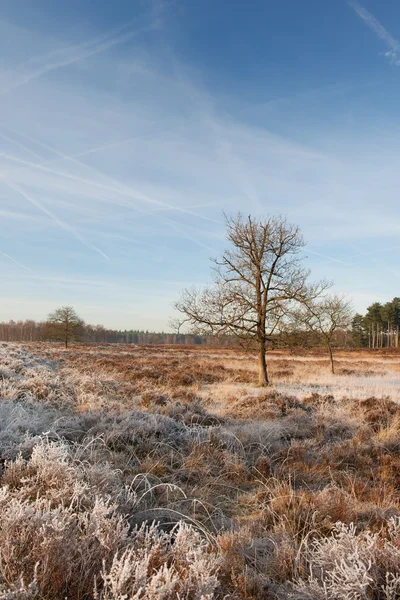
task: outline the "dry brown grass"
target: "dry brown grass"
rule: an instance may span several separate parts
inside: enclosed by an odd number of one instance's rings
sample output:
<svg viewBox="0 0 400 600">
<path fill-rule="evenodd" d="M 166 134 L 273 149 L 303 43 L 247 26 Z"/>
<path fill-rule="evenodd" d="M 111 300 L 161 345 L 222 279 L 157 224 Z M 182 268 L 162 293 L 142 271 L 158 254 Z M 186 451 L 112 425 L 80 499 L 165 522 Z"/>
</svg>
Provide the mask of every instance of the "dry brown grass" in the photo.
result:
<svg viewBox="0 0 400 600">
<path fill-rule="evenodd" d="M 51 502 L 47 509 L 70 503 L 78 480 L 87 485 L 91 495 L 115 499 L 117 515 L 123 515 L 128 528 L 156 519 L 167 532 L 181 519 L 194 526 L 217 564 L 209 598 L 385 598 L 398 597 L 395 578 L 400 570 L 400 534 L 394 542 L 393 519 L 400 518 L 400 352 L 336 352 L 337 376 L 331 376 L 327 359 L 318 353 L 289 354 L 272 351 L 269 362 L 273 385 L 267 389 L 257 388 L 254 358 L 235 349 L 220 349 L 73 345 L 67 352 L 57 345 L 31 344 L 22 363 L 15 358 L 3 359 L 0 391 L 5 415 L 0 433 L 0 459 L 13 461 L 5 464 L 2 481 L 21 502 Z M 362 532 L 375 537 L 379 570 L 363 565 L 369 582 L 363 593 L 332 590 L 326 596 L 316 570 L 309 581 L 307 573 L 322 560 L 313 544 L 327 541 L 339 555 L 349 556 L 348 569 L 358 569 L 356 555 L 339 544 L 369 546 Z M 54 550 L 56 579 L 51 583 L 40 565 L 36 577 L 49 599 L 65 593 L 70 598 L 91 598 L 91 583 L 84 583 L 81 592 L 76 587 L 76 569 L 66 579 L 60 566 L 67 558 L 59 546 Z M 12 551 L 14 558 L 0 564 L 0 586 L 18 587 L 16 560 L 27 564 L 24 581 L 34 580 L 35 563 L 23 553 L 32 553 L 35 531 L 34 525 Z M 76 458 L 42 470 L 30 460 L 36 443 L 43 443 L 43 430 L 50 441 L 65 443 Z M 98 547 L 89 571 L 103 581 L 104 598 L 119 598 L 107 577 L 117 553 L 131 548 L 117 536 L 102 579 L 100 574 L 103 549 Z M 188 582 L 188 563 L 174 554 L 169 560 Z M 129 488 L 136 495 L 134 504 L 125 501 L 121 490 Z M 12 546 L 10 530 L 0 523 L 0 535 Z M 171 551 L 164 545 L 155 572 Z M 80 534 L 87 544 L 93 543 L 83 524 Z M 351 528 L 336 535 L 338 521 Z M 361 536 L 352 541 L 352 525 Z M 39 564 L 43 564 L 43 552 L 36 549 Z M 190 591 L 181 598 L 201 598 Z M 337 567 L 327 561 L 326 574 Z M 74 540 L 73 552 L 79 554 L 79 542 Z M 33 356 L 43 357 L 43 370 Z M 78 511 L 91 509 L 83 502 Z M 76 558 L 78 570 L 86 567 Z M 179 598 L 175 592 L 167 598 Z"/>
</svg>

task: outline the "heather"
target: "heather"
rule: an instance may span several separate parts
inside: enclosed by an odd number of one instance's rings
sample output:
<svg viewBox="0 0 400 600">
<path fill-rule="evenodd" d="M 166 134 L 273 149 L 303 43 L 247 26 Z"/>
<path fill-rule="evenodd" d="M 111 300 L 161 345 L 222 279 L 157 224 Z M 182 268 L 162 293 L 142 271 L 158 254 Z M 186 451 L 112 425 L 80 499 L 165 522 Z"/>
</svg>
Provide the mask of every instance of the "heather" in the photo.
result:
<svg viewBox="0 0 400 600">
<path fill-rule="evenodd" d="M 399 475 L 400 411 L 398 403 L 400 356 L 397 352 L 336 352 L 336 375 L 331 375 L 326 358 L 317 352 L 269 352 L 271 387 L 256 388 L 254 358 L 236 349 L 172 348 L 74 344 L 67 352 L 56 344 L 1 344 L 0 349 L 0 598 L 81 599 L 267 599 L 396 599 L 400 593 L 400 528 Z"/>
</svg>

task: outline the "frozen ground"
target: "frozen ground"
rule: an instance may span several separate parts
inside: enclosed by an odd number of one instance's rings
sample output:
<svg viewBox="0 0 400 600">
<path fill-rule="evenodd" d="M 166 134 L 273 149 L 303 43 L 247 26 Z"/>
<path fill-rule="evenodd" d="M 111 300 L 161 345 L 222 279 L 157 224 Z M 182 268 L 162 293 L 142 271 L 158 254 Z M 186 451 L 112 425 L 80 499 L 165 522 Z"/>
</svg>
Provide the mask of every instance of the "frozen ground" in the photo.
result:
<svg viewBox="0 0 400 600">
<path fill-rule="evenodd" d="M 400 514 L 399 487 L 400 409 L 398 405 L 400 362 L 393 356 L 341 353 L 337 361 L 338 375 L 331 375 L 325 356 L 294 356 L 278 354 L 269 357 L 273 385 L 266 390 L 254 386 L 255 364 L 250 356 L 234 352 L 160 348 L 142 349 L 113 346 L 73 346 L 66 352 L 58 346 L 0 344 L 0 600 L 58 600 L 63 597 L 72 600 L 317 600 L 394 600 L 400 596 Z"/>
</svg>

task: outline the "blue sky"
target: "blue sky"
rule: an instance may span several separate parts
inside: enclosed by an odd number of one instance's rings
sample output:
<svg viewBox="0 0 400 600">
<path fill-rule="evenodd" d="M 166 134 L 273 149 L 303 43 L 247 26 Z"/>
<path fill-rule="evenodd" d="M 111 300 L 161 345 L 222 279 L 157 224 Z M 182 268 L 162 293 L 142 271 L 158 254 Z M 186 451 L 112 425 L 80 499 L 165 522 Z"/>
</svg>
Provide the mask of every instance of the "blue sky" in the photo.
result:
<svg viewBox="0 0 400 600">
<path fill-rule="evenodd" d="M 208 283 L 210 275 L 209 257 L 218 255 L 225 245 L 222 212 L 261 215 L 282 213 L 300 226 L 308 243 L 305 262 L 315 277 L 335 280 L 335 289 L 352 297 L 356 309 L 362 311 L 375 299 L 385 301 L 400 293 L 400 193 L 400 5 L 396 0 L 353 2 L 342 0 L 229 0 L 122 0 L 112 3 L 101 0 L 3 0 L 0 9 L 0 319 L 43 318 L 58 305 L 72 304 L 87 322 L 122 328 L 166 329 L 171 305 L 183 287 Z"/>
</svg>

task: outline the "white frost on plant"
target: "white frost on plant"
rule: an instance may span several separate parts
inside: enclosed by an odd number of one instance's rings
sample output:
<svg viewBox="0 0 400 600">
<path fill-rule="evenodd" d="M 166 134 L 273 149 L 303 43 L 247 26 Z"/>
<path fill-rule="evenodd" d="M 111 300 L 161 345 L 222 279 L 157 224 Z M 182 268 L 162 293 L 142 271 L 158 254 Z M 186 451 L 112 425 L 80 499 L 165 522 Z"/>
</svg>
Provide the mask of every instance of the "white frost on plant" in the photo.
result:
<svg viewBox="0 0 400 600">
<path fill-rule="evenodd" d="M 372 598 L 373 590 L 381 589 L 384 595 L 385 600 L 395 600 L 400 589 L 400 549 L 392 542 L 396 537 L 399 542 L 400 526 L 400 518 L 391 518 L 388 523 L 388 537 L 383 537 L 378 533 L 373 533 L 365 531 L 358 533 L 354 524 L 346 525 L 342 523 L 337 523 L 331 535 L 327 538 L 309 541 L 305 540 L 303 544 L 303 560 L 308 565 L 309 574 L 307 579 L 299 578 L 294 587 L 297 593 L 302 593 L 322 600 L 367 600 Z M 384 575 L 385 583 L 379 586 L 379 578 Z M 296 592 L 291 598 L 298 598 Z"/>
</svg>

